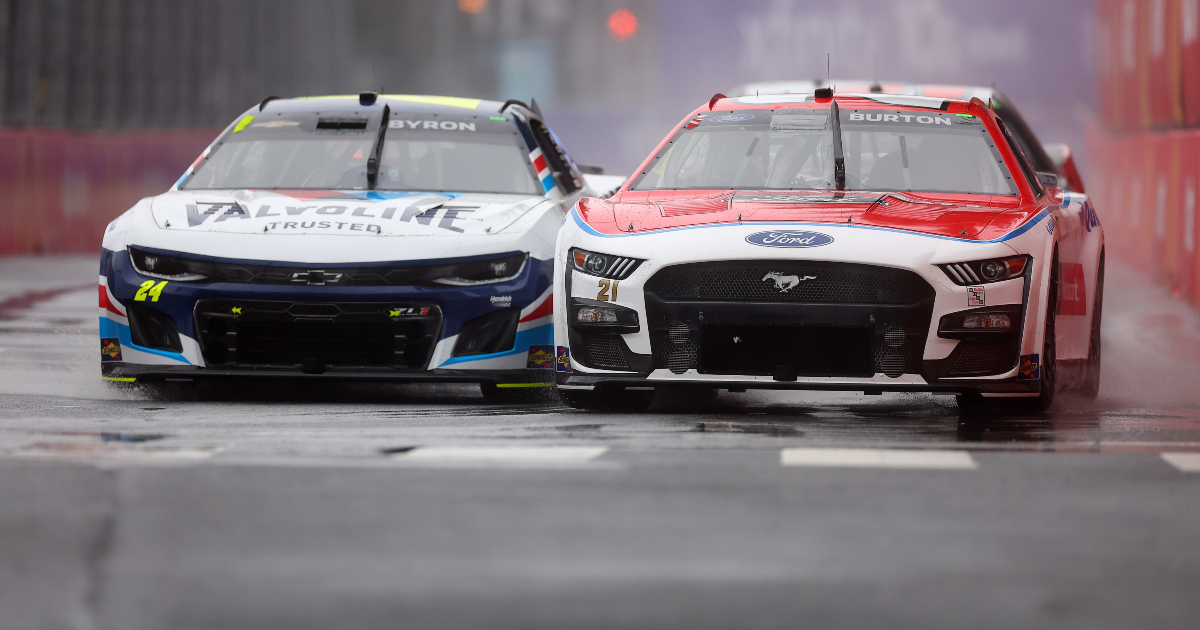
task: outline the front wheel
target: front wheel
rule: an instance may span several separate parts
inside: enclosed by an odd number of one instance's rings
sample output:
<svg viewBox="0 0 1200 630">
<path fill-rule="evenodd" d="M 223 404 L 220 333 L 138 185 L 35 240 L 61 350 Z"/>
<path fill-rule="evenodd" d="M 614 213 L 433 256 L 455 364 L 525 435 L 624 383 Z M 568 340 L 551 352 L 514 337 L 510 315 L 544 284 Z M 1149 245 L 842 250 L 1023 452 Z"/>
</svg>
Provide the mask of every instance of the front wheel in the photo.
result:
<svg viewBox="0 0 1200 630">
<path fill-rule="evenodd" d="M 1089 344 L 1089 355 L 1084 370 L 1083 378 L 1077 393 L 1082 397 L 1089 400 L 1093 400 L 1098 396 L 1100 383 L 1101 354 L 1101 327 L 1104 275 L 1105 259 L 1102 251 L 1099 262 L 1095 286 L 1094 301 Z"/>
<path fill-rule="evenodd" d="M 1056 315 L 1058 307 L 1058 292 L 1059 278 L 1057 252 L 1056 250 L 1051 263 L 1051 274 L 1048 288 L 1042 351 L 1038 359 L 1037 369 L 1039 373 L 1040 391 L 1038 397 L 1012 398 L 998 398 L 984 399 L 979 393 L 967 393 L 957 397 L 960 414 L 967 416 L 984 413 L 995 413 L 1003 415 L 1019 415 L 1038 414 L 1047 411 L 1053 403 L 1058 383 L 1056 349 Z"/>
</svg>

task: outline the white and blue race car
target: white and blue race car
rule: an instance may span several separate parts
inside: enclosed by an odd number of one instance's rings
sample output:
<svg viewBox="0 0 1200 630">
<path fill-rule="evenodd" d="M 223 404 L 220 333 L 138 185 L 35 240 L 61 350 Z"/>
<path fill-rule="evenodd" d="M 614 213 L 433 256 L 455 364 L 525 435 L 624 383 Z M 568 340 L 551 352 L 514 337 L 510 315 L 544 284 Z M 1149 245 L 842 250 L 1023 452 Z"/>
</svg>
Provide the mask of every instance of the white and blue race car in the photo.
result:
<svg viewBox="0 0 1200 630">
<path fill-rule="evenodd" d="M 489 397 L 503 397 L 546 382 L 553 368 L 551 311 L 552 263 L 556 234 L 566 211 L 583 195 L 603 195 L 602 186 L 618 187 L 622 179 L 589 174 L 593 189 L 536 110 L 512 100 L 507 103 L 452 97 L 370 94 L 265 100 L 237 118 L 166 193 L 142 200 L 110 224 L 104 236 L 99 279 L 101 366 L 106 381 L 143 382 L 210 377 L 280 377 L 479 382 Z"/>
</svg>

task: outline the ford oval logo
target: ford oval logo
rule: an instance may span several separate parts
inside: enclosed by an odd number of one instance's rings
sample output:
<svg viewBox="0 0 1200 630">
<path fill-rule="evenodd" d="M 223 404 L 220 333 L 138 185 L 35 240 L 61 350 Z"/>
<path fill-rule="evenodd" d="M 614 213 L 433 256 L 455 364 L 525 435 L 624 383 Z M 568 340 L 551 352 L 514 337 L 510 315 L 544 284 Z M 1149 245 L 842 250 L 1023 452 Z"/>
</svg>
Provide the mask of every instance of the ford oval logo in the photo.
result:
<svg viewBox="0 0 1200 630">
<path fill-rule="evenodd" d="M 826 234 L 803 231 L 768 231 L 755 233 L 746 237 L 746 241 L 755 245 L 770 247 L 801 248 L 823 246 L 831 243 L 835 240 Z"/>
</svg>

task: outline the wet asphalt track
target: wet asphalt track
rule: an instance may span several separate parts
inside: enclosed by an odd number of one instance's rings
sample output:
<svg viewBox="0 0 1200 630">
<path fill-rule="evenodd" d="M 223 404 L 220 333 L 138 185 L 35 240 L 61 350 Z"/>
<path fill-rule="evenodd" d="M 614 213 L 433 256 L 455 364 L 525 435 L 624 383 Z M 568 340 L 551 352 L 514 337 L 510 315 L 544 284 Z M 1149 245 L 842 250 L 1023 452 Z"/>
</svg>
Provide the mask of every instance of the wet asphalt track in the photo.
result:
<svg viewBox="0 0 1200 630">
<path fill-rule="evenodd" d="M 0 629 L 327 628 L 1195 628 L 1200 610 L 1200 316 L 1126 268 L 1111 263 L 1107 291 L 1103 393 L 1093 405 L 1063 400 L 1046 416 L 961 425 L 951 397 L 782 393 L 722 394 L 714 400 L 665 399 L 644 415 L 593 414 L 551 406 L 487 406 L 472 387 L 236 384 L 165 396 L 106 388 L 99 379 L 94 259 L 0 259 Z"/>
</svg>

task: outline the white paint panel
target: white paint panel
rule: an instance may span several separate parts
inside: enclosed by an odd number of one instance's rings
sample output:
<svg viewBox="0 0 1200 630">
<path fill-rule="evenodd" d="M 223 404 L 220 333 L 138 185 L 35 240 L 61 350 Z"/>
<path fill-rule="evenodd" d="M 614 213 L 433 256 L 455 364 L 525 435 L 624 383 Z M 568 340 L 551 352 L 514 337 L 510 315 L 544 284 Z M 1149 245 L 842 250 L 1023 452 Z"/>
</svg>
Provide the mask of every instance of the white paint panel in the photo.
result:
<svg viewBox="0 0 1200 630">
<path fill-rule="evenodd" d="M 962 451 L 942 451 L 920 450 L 820 448 L 789 448 L 781 450 L 780 461 L 782 466 L 816 467 L 846 467 L 861 468 L 967 470 L 977 469 L 978 465 L 968 452 Z"/>
</svg>

